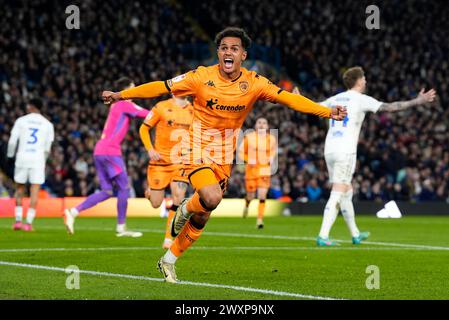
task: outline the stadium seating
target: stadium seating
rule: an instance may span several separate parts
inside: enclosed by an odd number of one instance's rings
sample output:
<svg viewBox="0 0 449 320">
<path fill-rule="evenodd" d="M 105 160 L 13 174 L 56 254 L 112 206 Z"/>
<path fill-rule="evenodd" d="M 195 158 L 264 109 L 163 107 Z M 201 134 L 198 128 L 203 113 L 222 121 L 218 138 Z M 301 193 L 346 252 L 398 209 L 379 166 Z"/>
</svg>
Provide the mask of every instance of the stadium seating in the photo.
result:
<svg viewBox="0 0 449 320">
<path fill-rule="evenodd" d="M 309 1 L 237 1 L 215 2 L 213 11 L 208 1 L 192 0 L 188 4 L 174 1 L 134 1 L 130 6 L 114 0 L 107 7 L 96 1 L 81 3 L 81 30 L 67 30 L 64 26 L 64 2 L 42 0 L 38 1 L 9 1 L 11 10 L 0 16 L 0 46 L 2 50 L 0 57 L 0 161 L 3 171 L 11 176 L 4 153 L 13 121 L 24 112 L 24 103 L 32 94 L 45 100 L 44 112 L 55 125 L 56 139 L 48 167 L 46 189 L 55 196 L 85 196 L 98 188 L 92 156 L 93 147 L 100 135 L 107 112 L 98 95 L 104 88 L 112 88 L 112 82 L 124 74 L 139 83 L 159 79 L 166 79 L 190 69 L 199 56 L 189 56 L 192 47 L 202 48 L 213 40 L 214 33 L 229 24 L 244 27 L 256 43 L 262 46 L 275 48 L 281 52 L 281 68 L 272 80 L 282 85 L 292 80 L 299 85 L 303 94 L 318 101 L 343 89 L 340 79 L 342 69 L 354 65 L 362 65 L 367 72 L 369 94 L 383 101 L 405 100 L 415 96 L 421 87 L 436 87 L 440 98 L 436 106 L 397 114 L 369 115 L 362 129 L 355 180 L 355 199 L 385 201 L 389 200 L 446 201 L 449 187 L 448 107 L 448 63 L 444 56 L 449 50 L 445 32 L 449 29 L 449 7 L 432 2 L 424 4 L 420 0 L 392 1 L 384 4 L 385 12 L 381 14 L 381 30 L 373 30 L 366 36 L 365 22 L 367 1 L 342 0 L 337 3 L 323 0 Z M 323 157 L 326 124 L 313 117 L 307 117 L 288 109 L 264 103 L 259 103 L 244 125 L 251 128 L 258 115 L 267 117 L 272 127 L 279 128 L 279 170 L 272 180 L 271 197 L 289 197 L 297 201 L 308 201 L 307 187 L 314 179 L 321 190 L 321 200 L 328 197 L 327 173 Z M 138 136 L 138 123 L 134 123 L 123 149 L 126 159 L 134 196 L 144 196 L 147 156 Z M 242 166 L 235 166 L 226 197 L 241 197 L 245 193 Z M 0 190 L 8 189 L 11 196 L 11 183 L 3 179 Z M 425 39 L 425 34 L 432 38 L 432 46 L 414 39 Z M 139 101 L 142 106 L 150 108 L 155 102 Z M 411 18 L 395 20 L 395 14 Z M 407 14 L 410 10 L 419 11 L 421 15 Z M 301 19 L 294 15 L 295 10 L 302 12 Z"/>
</svg>

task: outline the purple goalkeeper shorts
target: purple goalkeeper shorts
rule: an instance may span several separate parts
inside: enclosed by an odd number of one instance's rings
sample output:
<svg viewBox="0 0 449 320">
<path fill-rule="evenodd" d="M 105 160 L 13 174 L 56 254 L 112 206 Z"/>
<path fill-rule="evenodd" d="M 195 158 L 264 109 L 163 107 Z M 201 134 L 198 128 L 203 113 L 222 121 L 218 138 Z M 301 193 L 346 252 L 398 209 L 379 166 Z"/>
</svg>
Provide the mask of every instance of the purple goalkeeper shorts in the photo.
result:
<svg viewBox="0 0 449 320">
<path fill-rule="evenodd" d="M 102 190 L 107 191 L 113 189 L 113 183 L 114 181 L 118 189 L 128 189 L 128 182 L 126 168 L 123 158 L 121 156 L 111 155 L 95 155 L 94 158 L 96 169 L 100 184 Z"/>
</svg>

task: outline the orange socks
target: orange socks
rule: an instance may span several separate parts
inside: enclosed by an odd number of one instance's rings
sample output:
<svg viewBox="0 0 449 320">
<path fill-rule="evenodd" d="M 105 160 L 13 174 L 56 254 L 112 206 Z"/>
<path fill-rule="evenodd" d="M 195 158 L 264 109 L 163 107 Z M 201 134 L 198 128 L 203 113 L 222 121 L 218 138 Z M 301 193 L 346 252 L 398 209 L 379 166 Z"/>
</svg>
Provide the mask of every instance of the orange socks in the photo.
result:
<svg viewBox="0 0 449 320">
<path fill-rule="evenodd" d="M 204 228 L 200 229 L 193 226 L 191 221 L 189 220 L 179 234 L 175 239 L 170 249 L 169 250 L 177 257 L 181 256 L 200 236 Z"/>
<path fill-rule="evenodd" d="M 203 205 L 198 193 L 196 192 L 195 192 L 191 199 L 187 202 L 186 207 L 187 211 L 190 213 L 201 214 L 199 215 L 204 214 L 209 212 L 212 211 L 208 209 Z"/>
<path fill-rule="evenodd" d="M 258 219 L 263 219 L 265 208 L 265 200 L 259 200 L 258 213 Z"/>
<path fill-rule="evenodd" d="M 169 212 L 166 224 L 166 229 L 165 238 L 168 239 L 172 239 L 171 232 L 171 222 L 174 216 L 175 212 L 175 211 L 177 208 L 178 207 L 176 206 L 172 206 L 169 211 Z M 174 208 L 172 207 L 176 207 L 176 208 Z"/>
</svg>

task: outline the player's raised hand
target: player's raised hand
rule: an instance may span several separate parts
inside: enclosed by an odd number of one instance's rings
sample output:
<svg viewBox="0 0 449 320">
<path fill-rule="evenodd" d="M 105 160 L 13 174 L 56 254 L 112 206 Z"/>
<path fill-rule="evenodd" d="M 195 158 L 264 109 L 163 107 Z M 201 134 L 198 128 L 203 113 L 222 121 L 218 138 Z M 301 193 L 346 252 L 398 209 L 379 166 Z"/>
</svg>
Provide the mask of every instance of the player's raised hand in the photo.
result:
<svg viewBox="0 0 449 320">
<path fill-rule="evenodd" d="M 333 107 L 331 113 L 331 118 L 338 121 L 342 121 L 346 116 L 347 114 L 347 110 L 345 107 L 339 106 L 335 106 L 337 107 Z"/>
<path fill-rule="evenodd" d="M 102 98 L 105 104 L 109 105 L 110 104 L 120 100 L 121 98 L 120 92 L 104 91 L 103 90 L 102 97 Z"/>
<path fill-rule="evenodd" d="M 418 96 L 419 103 L 422 104 L 432 102 L 435 100 L 436 95 L 436 91 L 433 89 L 430 90 L 426 92 L 425 91 L 424 89 L 421 89 Z"/>
<path fill-rule="evenodd" d="M 160 155 L 156 150 L 152 149 L 148 151 L 148 153 L 150 160 L 155 161 L 159 161 L 161 159 Z"/>
</svg>

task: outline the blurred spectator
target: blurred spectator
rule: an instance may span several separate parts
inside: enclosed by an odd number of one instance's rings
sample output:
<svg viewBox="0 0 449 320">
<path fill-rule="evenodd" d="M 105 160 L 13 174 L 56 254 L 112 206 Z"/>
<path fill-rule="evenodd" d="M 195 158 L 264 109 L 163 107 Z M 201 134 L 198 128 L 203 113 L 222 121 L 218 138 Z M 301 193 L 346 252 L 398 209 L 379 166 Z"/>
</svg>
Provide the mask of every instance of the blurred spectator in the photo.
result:
<svg viewBox="0 0 449 320">
<path fill-rule="evenodd" d="M 307 191 L 307 196 L 310 202 L 311 201 L 317 201 L 320 199 L 321 195 L 322 192 L 320 187 L 319 187 L 316 179 L 311 179 L 308 184 L 306 189 Z"/>
</svg>

